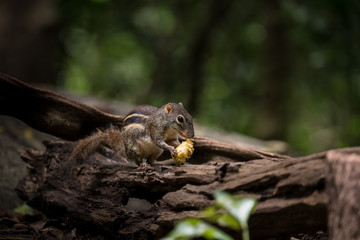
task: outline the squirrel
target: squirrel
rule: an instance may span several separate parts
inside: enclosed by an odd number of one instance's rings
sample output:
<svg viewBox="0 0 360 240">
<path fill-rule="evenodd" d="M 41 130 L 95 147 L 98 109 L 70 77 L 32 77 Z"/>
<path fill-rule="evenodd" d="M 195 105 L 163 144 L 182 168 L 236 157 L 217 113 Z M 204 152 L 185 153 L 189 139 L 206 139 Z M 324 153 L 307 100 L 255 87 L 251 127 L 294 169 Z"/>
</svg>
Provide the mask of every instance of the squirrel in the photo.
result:
<svg viewBox="0 0 360 240">
<path fill-rule="evenodd" d="M 141 164 L 143 160 L 147 160 L 149 164 L 152 164 L 163 152 L 165 150 L 169 151 L 172 156 L 175 154 L 175 147 L 179 145 L 180 143 L 178 139 L 179 135 L 185 138 L 192 138 L 194 135 L 194 129 L 191 115 L 186 111 L 182 103 L 169 103 L 159 108 L 148 105 L 142 105 L 135 108 L 125 117 L 123 124 L 122 135 L 127 158 L 134 161 L 138 164 Z"/>
<path fill-rule="evenodd" d="M 70 158 L 76 159 L 80 163 L 92 153 L 104 146 L 110 147 L 115 153 L 120 151 L 123 156 L 139 165 L 153 164 L 156 159 L 162 154 L 164 150 L 169 151 L 173 157 L 176 153 L 175 149 L 180 143 L 178 137 L 191 138 L 194 136 L 194 129 L 191 115 L 187 112 L 182 103 L 169 103 L 159 108 L 148 105 L 140 105 L 131 110 L 125 117 L 123 121 L 123 125 L 121 129 L 113 128 L 112 127 L 105 130 L 99 130 L 91 136 L 80 141 L 73 151 Z M 122 141 L 124 146 L 120 146 Z"/>
</svg>

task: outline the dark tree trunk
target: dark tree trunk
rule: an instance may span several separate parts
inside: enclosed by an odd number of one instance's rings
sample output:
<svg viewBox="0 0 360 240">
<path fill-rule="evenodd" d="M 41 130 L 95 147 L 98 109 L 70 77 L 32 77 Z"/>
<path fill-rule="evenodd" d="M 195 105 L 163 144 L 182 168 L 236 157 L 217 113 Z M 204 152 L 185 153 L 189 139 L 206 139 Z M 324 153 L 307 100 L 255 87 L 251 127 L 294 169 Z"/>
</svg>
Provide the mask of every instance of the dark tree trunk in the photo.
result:
<svg viewBox="0 0 360 240">
<path fill-rule="evenodd" d="M 282 18 L 281 11 L 281 1 L 277 0 L 271 1 L 265 1 L 262 2 L 264 6 L 264 20 L 266 32 L 266 39 L 264 40 L 262 66 L 259 68 L 262 70 L 258 86 L 260 86 L 259 91 L 258 113 L 254 122 L 257 136 L 263 139 L 284 139 L 287 131 L 287 125 L 289 121 L 289 114 L 286 107 L 289 91 L 289 75 L 290 61 L 287 37 L 287 28 L 285 22 Z"/>
<path fill-rule="evenodd" d="M 56 80 L 56 71 L 59 66 L 56 66 L 55 57 L 59 60 L 60 46 L 58 39 L 58 16 L 56 2 L 55 0 L 34 0 L 30 1 L 16 0 L 2 0 L 0 6 L 0 71 L 16 76 L 26 82 L 49 83 Z"/>
<path fill-rule="evenodd" d="M 208 13 L 206 15 L 206 19 L 195 35 L 195 36 L 191 44 L 188 59 L 188 78 L 187 85 L 190 92 L 188 104 L 188 109 L 191 114 L 197 113 L 199 106 L 199 97 L 202 93 L 204 86 L 203 71 L 203 67 L 206 60 L 208 50 L 212 40 L 213 39 L 212 34 L 216 28 L 223 20 L 226 16 L 226 14 L 231 8 L 233 1 L 231 0 L 225 0 L 221 1 L 213 0 L 209 5 L 208 9 Z"/>
</svg>

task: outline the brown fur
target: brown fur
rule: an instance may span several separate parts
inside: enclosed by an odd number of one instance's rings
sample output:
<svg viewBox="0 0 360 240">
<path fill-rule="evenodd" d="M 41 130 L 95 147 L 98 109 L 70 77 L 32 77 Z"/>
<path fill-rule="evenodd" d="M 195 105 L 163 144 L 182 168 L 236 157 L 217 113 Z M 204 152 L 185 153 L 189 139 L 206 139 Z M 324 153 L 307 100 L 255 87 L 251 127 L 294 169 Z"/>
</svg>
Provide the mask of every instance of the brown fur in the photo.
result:
<svg viewBox="0 0 360 240">
<path fill-rule="evenodd" d="M 92 154 L 97 150 L 98 150 L 100 146 L 106 146 L 110 148 L 116 152 L 119 152 L 121 148 L 122 135 L 119 129 L 113 128 L 109 128 L 105 130 L 97 130 L 97 132 L 88 137 L 84 139 L 80 140 L 74 149 L 70 157 L 71 160 L 75 160 L 77 163 L 81 163 Z"/>
<path fill-rule="evenodd" d="M 105 130 L 99 130 L 90 136 L 79 141 L 72 153 L 68 162 L 70 167 L 74 163 L 81 163 L 96 151 L 102 150 L 100 148 L 105 146 L 110 148 L 116 153 L 120 151 L 121 155 L 139 164 L 145 159 L 151 164 L 159 157 L 164 150 L 168 151 L 174 155 L 175 147 L 179 144 L 178 137 L 179 134 L 186 137 L 193 137 L 194 133 L 192 119 L 190 115 L 185 109 L 182 104 L 170 103 L 158 108 L 148 105 L 142 105 L 135 108 L 124 118 L 122 131 L 116 128 L 109 128 Z M 180 115 L 183 118 L 180 123 L 177 119 Z"/>
</svg>

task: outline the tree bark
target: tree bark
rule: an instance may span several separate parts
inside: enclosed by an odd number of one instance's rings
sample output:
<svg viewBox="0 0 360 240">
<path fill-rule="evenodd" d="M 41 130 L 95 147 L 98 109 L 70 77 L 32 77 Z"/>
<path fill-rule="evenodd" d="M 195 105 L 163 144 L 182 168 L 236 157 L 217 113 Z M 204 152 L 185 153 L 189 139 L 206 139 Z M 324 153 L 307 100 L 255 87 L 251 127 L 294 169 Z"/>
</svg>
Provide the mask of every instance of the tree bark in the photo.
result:
<svg viewBox="0 0 360 240">
<path fill-rule="evenodd" d="M 69 226 L 80 231 L 96 232 L 110 238 L 123 239 L 156 239 L 162 236 L 172 228 L 174 222 L 186 216 L 201 217 L 201 209 L 213 204 L 212 193 L 217 190 L 223 190 L 232 193 L 240 193 L 260 200 L 255 212 L 249 220 L 251 239 L 267 239 L 273 237 L 285 237 L 295 233 L 308 233 L 327 229 L 327 199 L 325 188 L 324 164 L 326 152 L 300 158 L 273 158 L 263 157 L 245 162 L 237 162 L 235 157 L 232 162 L 213 162 L 180 166 L 159 166 L 144 168 L 135 168 L 110 162 L 99 154 L 92 155 L 86 164 L 78 166 L 74 174 L 60 175 L 61 166 L 67 159 L 75 143 L 60 141 L 57 142 L 47 142 L 47 151 L 43 153 L 27 150 L 21 154 L 28 166 L 28 175 L 18 184 L 17 191 L 21 198 L 50 217 L 59 219 Z M 359 152 L 360 148 L 340 151 Z M 237 235 L 233 231 L 229 234 Z"/>
<path fill-rule="evenodd" d="M 360 184 L 359 180 L 360 176 L 360 151 L 347 152 L 331 151 L 327 154 L 326 169 L 326 175 L 327 193 L 329 197 L 329 202 L 328 207 L 329 211 L 328 226 L 330 239 L 344 239 L 349 240 L 354 239 L 360 239 L 360 207 L 359 203 L 360 195 Z"/>
<path fill-rule="evenodd" d="M 85 137 L 93 132 L 96 128 L 107 127 L 111 124 L 121 128 L 123 117 L 106 113 L 83 104 L 73 101 L 55 93 L 54 92 L 32 87 L 10 76 L 0 73 L 0 114 L 12 116 L 21 120 L 30 126 L 40 131 L 68 140 L 77 140 Z"/>
</svg>

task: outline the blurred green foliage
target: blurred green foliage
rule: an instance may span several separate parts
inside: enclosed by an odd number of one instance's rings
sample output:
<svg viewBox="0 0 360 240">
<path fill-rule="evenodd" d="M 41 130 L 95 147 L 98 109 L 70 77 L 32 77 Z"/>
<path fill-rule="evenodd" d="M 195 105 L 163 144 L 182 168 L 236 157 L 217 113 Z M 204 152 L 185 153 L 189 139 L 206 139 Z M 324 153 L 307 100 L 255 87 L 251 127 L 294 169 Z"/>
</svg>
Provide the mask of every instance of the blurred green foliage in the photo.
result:
<svg viewBox="0 0 360 240">
<path fill-rule="evenodd" d="M 168 1 L 60 0 L 59 5 L 62 14 L 61 37 L 66 57 L 63 70 L 65 87 L 74 91 L 128 101 L 138 104 L 146 103 L 160 106 L 169 101 L 182 101 L 199 122 L 220 128 L 234 131 L 265 139 L 281 139 L 289 143 L 297 152 L 304 154 L 331 148 L 358 145 L 360 138 L 360 11 L 359 2 L 352 0 L 323 0 L 306 2 L 293 0 L 257 1 L 188 1 L 184 0 Z"/>
<path fill-rule="evenodd" d="M 176 224 L 175 229 L 162 239 L 160 240 L 187 240 L 199 238 L 203 239 L 212 240 L 216 239 L 221 240 L 232 240 L 234 239 L 219 229 L 199 219 L 193 218 L 186 218 L 181 220 Z"/>
<path fill-rule="evenodd" d="M 235 196 L 223 191 L 218 191 L 214 193 L 215 205 L 206 208 L 203 212 L 204 217 L 207 221 L 195 218 L 185 218 L 179 221 L 173 230 L 161 240 L 169 240 L 201 238 L 208 239 L 233 240 L 233 238 L 221 230 L 206 222 L 216 224 L 226 229 L 233 230 L 236 232 L 241 232 L 243 240 L 250 240 L 248 222 L 250 215 L 254 212 L 257 203 L 257 199 Z"/>
<path fill-rule="evenodd" d="M 23 205 L 18 204 L 18 205 L 14 210 L 14 212 L 23 216 L 26 215 L 34 215 L 34 211 L 33 208 L 32 208 L 26 204 L 21 204 Z"/>
</svg>

